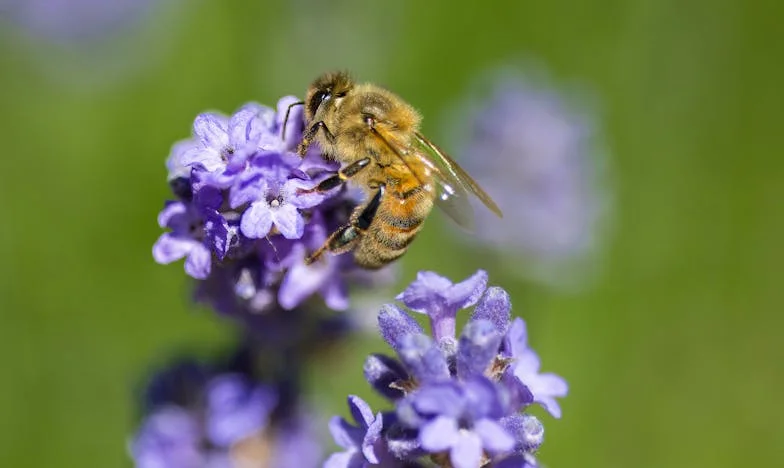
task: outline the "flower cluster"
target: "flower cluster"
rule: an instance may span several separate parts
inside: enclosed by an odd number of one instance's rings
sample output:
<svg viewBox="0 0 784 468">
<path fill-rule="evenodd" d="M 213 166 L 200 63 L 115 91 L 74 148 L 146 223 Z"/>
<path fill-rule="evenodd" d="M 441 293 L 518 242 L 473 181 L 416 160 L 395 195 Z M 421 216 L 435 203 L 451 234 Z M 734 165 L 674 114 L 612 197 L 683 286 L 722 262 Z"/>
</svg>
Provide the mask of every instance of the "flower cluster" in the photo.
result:
<svg viewBox="0 0 784 468">
<path fill-rule="evenodd" d="M 515 270 L 534 278 L 557 285 L 581 279 L 574 277 L 575 265 L 585 263 L 597 246 L 608 204 L 602 154 L 597 144 L 597 129 L 590 114 L 572 104 L 567 95 L 528 76 L 522 77 L 514 73 L 502 72 L 481 83 L 480 90 L 459 114 L 469 118 L 452 125 L 451 131 L 458 143 L 462 165 L 493 197 L 505 214 L 504 219 L 499 220 L 485 210 L 479 210 L 475 236 L 465 237 L 466 241 L 477 242 L 508 257 L 511 252 L 526 257 L 526 268 L 521 270 L 516 262 Z"/>
<path fill-rule="evenodd" d="M 291 400 L 292 390 L 284 381 L 265 383 L 257 374 L 251 350 L 244 346 L 226 363 L 210 365 L 189 359 L 177 363 L 156 374 L 147 386 L 145 393 L 146 414 L 138 432 L 129 445 L 130 452 L 138 468 L 188 467 L 274 466 L 285 468 L 315 466 L 321 458 L 321 448 L 296 401 Z M 291 450 L 292 443 L 297 446 L 297 450 Z"/>
<path fill-rule="evenodd" d="M 247 104 L 230 117 L 209 113 L 198 115 L 193 125 L 194 137 L 176 144 L 167 162 L 170 184 L 177 200 L 167 203 L 157 219 L 161 227 L 170 230 L 159 237 L 153 248 L 154 259 L 162 264 L 185 258 L 185 273 L 198 280 L 196 297 L 224 314 L 251 315 L 277 308 L 289 310 L 297 307 L 314 294 L 320 294 L 330 309 L 343 310 L 348 307 L 346 276 L 355 270 L 351 256 L 325 256 L 318 262 L 306 266 L 304 258 L 323 244 L 329 234 L 347 220 L 358 200 L 342 186 L 323 192 L 315 189 L 319 182 L 334 174 L 339 166 L 322 158 L 316 146 L 302 159 L 294 151 L 302 136 L 303 119 L 301 106 L 289 107 L 298 99 L 284 96 L 278 103 L 276 111 L 258 104 Z"/>
<path fill-rule="evenodd" d="M 460 468 L 493 467 L 536 467 L 534 454 L 543 440 L 543 426 L 536 417 L 522 411 L 536 402 L 557 418 L 562 413 L 555 398 L 567 395 L 567 385 L 563 379 L 553 374 L 539 373 L 540 359 L 528 346 L 525 324 L 521 318 L 511 319 L 511 305 L 508 294 L 499 287 L 487 287 L 487 274 L 482 270 L 457 285 L 432 272 L 420 272 L 417 278 L 397 299 L 413 312 L 428 315 L 432 334 L 427 334 L 413 317 L 398 306 L 390 304 L 383 307 L 378 317 L 381 335 L 397 355 L 397 359 L 383 355 L 372 355 L 366 360 L 364 372 L 369 383 L 382 395 L 394 403 L 395 411 L 374 414 L 361 398 L 352 395 L 348 400 L 354 423 L 335 416 L 330 426 L 334 439 L 345 451 L 332 455 L 325 464 L 325 468 L 341 468 L 380 465 L 386 467 L 404 467 L 421 466 L 425 457 L 438 466 Z M 457 311 L 475 306 L 460 336 L 456 336 Z"/>
</svg>

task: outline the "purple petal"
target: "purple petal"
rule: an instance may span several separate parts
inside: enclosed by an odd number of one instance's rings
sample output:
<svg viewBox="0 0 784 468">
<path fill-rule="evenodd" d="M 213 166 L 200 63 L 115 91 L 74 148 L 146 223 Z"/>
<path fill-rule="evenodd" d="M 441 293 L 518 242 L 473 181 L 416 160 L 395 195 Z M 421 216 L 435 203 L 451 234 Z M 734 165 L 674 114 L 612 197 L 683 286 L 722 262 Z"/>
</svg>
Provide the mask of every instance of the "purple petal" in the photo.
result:
<svg viewBox="0 0 784 468">
<path fill-rule="evenodd" d="M 330 274 L 320 291 L 328 308 L 337 311 L 344 311 L 348 309 L 350 304 L 348 293 L 348 287 L 346 281 L 343 280 L 339 274 Z"/>
<path fill-rule="evenodd" d="M 542 405 L 554 418 L 561 418 L 561 408 L 555 398 L 567 396 L 568 387 L 564 379 L 554 374 L 540 374 L 532 383 L 529 387 L 534 397 L 534 401 Z"/>
<path fill-rule="evenodd" d="M 211 148 L 203 148 L 196 145 L 185 150 L 181 155 L 179 162 L 182 166 L 192 168 L 199 168 L 211 172 L 221 169 L 225 167 L 225 163 L 219 150 Z"/>
<path fill-rule="evenodd" d="M 320 181 L 328 177 L 326 176 L 314 181 L 308 181 L 300 179 L 290 179 L 284 184 L 283 191 L 287 196 L 287 201 L 294 206 L 301 209 L 311 208 L 320 204 L 328 197 L 337 192 L 338 188 L 326 192 L 312 191 L 307 191 L 319 185 Z"/>
<path fill-rule="evenodd" d="M 202 462 L 202 454 L 198 445 L 200 435 L 197 421 L 187 412 L 177 406 L 168 406 L 157 411 L 146 418 L 136 437 L 132 442 L 130 448 L 131 455 L 137 467 L 142 468 L 158 468 L 172 466 L 199 466 Z"/>
<path fill-rule="evenodd" d="M 464 381 L 463 386 L 464 394 L 464 398 L 466 402 L 466 411 L 463 416 L 473 421 L 485 418 L 492 418 L 497 419 L 506 414 L 507 398 L 502 393 L 502 387 L 499 387 L 497 383 L 483 376 L 472 376 Z"/>
<path fill-rule="evenodd" d="M 450 452 L 450 459 L 454 468 L 475 468 L 480 466 L 480 462 L 483 454 L 482 447 L 482 440 L 474 433 L 465 431 L 458 434 L 458 440 L 454 443 Z"/>
<path fill-rule="evenodd" d="M 184 267 L 187 274 L 195 279 L 206 279 L 209 275 L 211 268 L 212 256 L 210 251 L 203 244 L 195 244 L 193 248 L 186 259 Z"/>
<path fill-rule="evenodd" d="M 249 238 L 254 239 L 262 238 L 268 235 L 272 226 L 273 218 L 269 206 L 266 201 L 260 201 L 251 204 L 249 208 L 243 213 L 241 220 L 240 229 L 243 234 Z"/>
<path fill-rule="evenodd" d="M 267 425 L 267 419 L 277 400 L 276 396 L 271 389 L 263 387 L 253 387 L 244 377 L 237 375 L 225 375 L 215 379 L 209 383 L 207 408 L 206 429 L 210 441 L 220 447 L 227 447 L 261 429 Z"/>
<path fill-rule="evenodd" d="M 237 226 L 231 226 L 225 218 L 217 211 L 213 211 L 205 216 L 204 230 L 205 238 L 205 242 L 211 247 L 213 252 L 215 253 L 219 260 L 223 260 L 231 248 L 237 241 Z"/>
<path fill-rule="evenodd" d="M 423 448 L 433 453 L 444 451 L 454 446 L 459 441 L 459 428 L 456 420 L 452 418 L 444 416 L 438 416 L 421 428 L 419 438 Z"/>
<path fill-rule="evenodd" d="M 288 239 L 297 239 L 301 238 L 304 232 L 304 219 L 297 209 L 292 204 L 284 203 L 279 206 L 270 208 L 272 219 L 282 235 Z"/>
<path fill-rule="evenodd" d="M 494 468 L 536 468 L 539 466 L 536 461 L 535 457 L 529 453 L 522 454 L 516 454 L 493 463 L 490 467 Z"/>
<path fill-rule="evenodd" d="M 415 312 L 425 313 L 437 303 L 439 295 L 453 284 L 446 278 L 430 271 L 422 271 L 417 274 L 417 279 L 408 286 L 403 292 L 396 296 L 396 299 L 403 302 L 408 307 Z"/>
<path fill-rule="evenodd" d="M 194 204 L 199 211 L 216 211 L 220 209 L 223 203 L 224 199 L 222 191 L 216 187 L 208 185 L 204 185 L 196 190 L 194 194 Z"/>
<path fill-rule="evenodd" d="M 261 136 L 264 127 L 263 122 L 259 117 L 262 115 L 273 113 L 273 110 L 255 103 L 248 103 L 235 113 L 231 118 L 228 125 L 230 136 L 230 140 L 233 145 L 240 147 L 248 143 L 255 144 Z"/>
<path fill-rule="evenodd" d="M 366 428 L 374 421 L 374 415 L 369 405 L 359 397 L 355 395 L 350 395 L 348 398 L 348 405 L 354 421 L 360 425 L 360 427 Z"/>
<path fill-rule="evenodd" d="M 448 416 L 452 418 L 458 418 L 464 413 L 465 401 L 461 393 L 454 382 L 450 381 L 441 384 L 424 386 L 412 395 L 413 404 L 415 409 L 420 413 L 426 415 L 437 415 Z"/>
<path fill-rule="evenodd" d="M 530 390 L 518 377 L 514 375 L 511 369 L 508 369 L 500 378 L 499 383 L 505 390 L 508 394 L 510 399 L 509 405 L 516 410 L 521 410 L 532 403 L 533 403 L 534 399 L 533 395 Z"/>
<path fill-rule="evenodd" d="M 167 264 L 180 259 L 186 256 L 194 249 L 198 242 L 190 238 L 185 238 L 173 235 L 172 233 L 164 233 L 158 239 L 154 245 L 152 250 L 153 256 L 156 262 L 162 264 Z"/>
<path fill-rule="evenodd" d="M 485 320 L 477 320 L 467 323 L 459 342 L 457 356 L 457 372 L 459 377 L 464 378 L 474 374 L 479 375 L 484 374 L 493 360 L 497 356 L 502 339 L 502 335 L 497 330 L 492 322 Z"/>
<path fill-rule="evenodd" d="M 229 145 L 229 140 L 227 132 L 228 121 L 225 116 L 215 114 L 205 113 L 197 116 L 194 122 L 193 127 L 194 134 L 207 146 L 211 148 L 219 151 L 225 148 Z"/>
<path fill-rule="evenodd" d="M 186 205 L 180 202 L 167 202 L 163 210 L 159 213 L 158 218 L 158 223 L 161 228 L 170 228 L 174 217 L 186 215 L 187 209 Z"/>
<path fill-rule="evenodd" d="M 178 142 L 174 144 L 170 152 L 170 155 L 166 162 L 166 166 L 168 173 L 167 180 L 173 180 L 179 178 L 189 178 L 192 170 L 191 166 L 187 164 L 183 158 L 185 154 L 191 153 L 198 149 L 198 143 L 192 139 L 186 139 Z"/>
<path fill-rule="evenodd" d="M 375 418 L 367 428 L 367 431 L 362 443 L 362 452 L 366 460 L 372 464 L 376 464 L 379 462 L 379 458 L 377 454 L 375 445 L 380 440 L 384 421 L 382 414 L 378 413 Z"/>
<path fill-rule="evenodd" d="M 411 373 L 418 381 L 423 382 L 436 381 L 450 378 L 448 365 L 445 356 L 437 344 L 425 334 L 409 334 L 404 336 L 400 339 L 398 353 L 401 359 Z"/>
<path fill-rule="evenodd" d="M 478 270 L 475 274 L 465 280 L 450 287 L 444 292 L 444 298 L 449 304 L 458 309 L 462 309 L 476 304 L 484 292 L 487 287 L 488 275 L 486 271 L 482 270 Z"/>
<path fill-rule="evenodd" d="M 324 464 L 323 468 L 365 468 L 365 461 L 360 453 L 356 451 L 348 451 L 346 452 L 337 453 L 331 455 Z"/>
<path fill-rule="evenodd" d="M 259 172 L 248 172 L 240 178 L 238 182 L 231 187 L 229 198 L 229 204 L 231 208 L 236 208 L 247 203 L 251 203 L 263 200 L 265 200 L 269 185 Z"/>
<path fill-rule="evenodd" d="M 329 278 L 331 270 L 323 265 L 317 264 L 306 265 L 300 262 L 291 267 L 283 279 L 278 295 L 278 301 L 283 308 L 289 310 L 299 305 L 300 303 L 320 289 Z M 301 253 L 299 258 L 304 258 Z"/>
<path fill-rule="evenodd" d="M 403 391 L 389 387 L 394 383 L 408 378 L 406 371 L 396 360 L 386 356 L 375 354 L 369 356 L 366 360 L 363 369 L 366 380 L 381 394 L 390 399 L 394 400 L 404 397 Z"/>
<path fill-rule="evenodd" d="M 303 105 L 289 106 L 300 101 L 297 97 L 291 96 L 285 96 L 280 99 L 277 104 L 276 123 L 285 147 L 294 149 L 302 137 L 303 127 Z M 288 111 L 288 122 L 286 122 L 286 133 L 284 136 L 282 133 L 284 122 L 287 116 Z"/>
<path fill-rule="evenodd" d="M 489 419 L 482 419 L 475 422 L 473 430 L 481 439 L 484 448 L 492 454 L 497 454 L 503 452 L 511 451 L 515 445 L 515 439 L 498 423 Z"/>
<path fill-rule="evenodd" d="M 511 302 L 509 295 L 503 288 L 495 287 L 489 287 L 478 303 L 472 315 L 471 320 L 489 320 L 501 334 L 505 334 L 510 323 Z"/>
<path fill-rule="evenodd" d="M 392 304 L 384 304 L 381 309 L 378 316 L 379 327 L 382 338 L 395 350 L 399 350 L 400 346 L 399 342 L 405 336 L 411 334 L 422 334 L 425 332 L 418 323 L 410 316 L 398 307 Z"/>
<path fill-rule="evenodd" d="M 330 432 L 336 444 L 345 449 L 358 449 L 361 438 L 357 436 L 359 432 L 356 427 L 351 425 L 342 418 L 338 416 L 334 416 L 330 419 L 329 426 Z"/>
<path fill-rule="evenodd" d="M 513 321 L 507 332 L 507 335 L 505 339 L 505 346 L 509 354 L 513 357 L 523 354 L 528 349 L 527 342 L 527 332 L 525 323 L 521 318 L 517 317 Z"/>
</svg>

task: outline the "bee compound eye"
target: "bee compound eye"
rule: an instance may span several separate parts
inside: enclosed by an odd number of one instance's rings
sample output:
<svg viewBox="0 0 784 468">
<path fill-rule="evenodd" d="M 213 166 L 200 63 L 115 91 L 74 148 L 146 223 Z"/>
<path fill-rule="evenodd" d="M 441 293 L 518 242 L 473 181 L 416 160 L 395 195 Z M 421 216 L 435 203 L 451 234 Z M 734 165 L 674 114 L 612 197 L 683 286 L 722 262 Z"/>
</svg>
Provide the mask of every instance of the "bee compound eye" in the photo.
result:
<svg viewBox="0 0 784 468">
<path fill-rule="evenodd" d="M 311 115 L 315 115 L 322 103 L 329 99 L 331 97 L 331 93 L 328 91 L 320 90 L 315 93 L 309 104 L 309 110 Z"/>
</svg>

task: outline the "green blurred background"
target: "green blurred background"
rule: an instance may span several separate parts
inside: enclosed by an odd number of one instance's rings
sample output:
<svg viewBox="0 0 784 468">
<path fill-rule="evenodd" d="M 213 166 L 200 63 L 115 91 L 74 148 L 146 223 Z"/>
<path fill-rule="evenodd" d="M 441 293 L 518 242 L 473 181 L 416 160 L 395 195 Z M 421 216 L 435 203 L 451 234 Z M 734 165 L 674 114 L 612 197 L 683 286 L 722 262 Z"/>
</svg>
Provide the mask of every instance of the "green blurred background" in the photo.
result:
<svg viewBox="0 0 784 468">
<path fill-rule="evenodd" d="M 449 226 L 431 225 L 405 258 L 399 287 L 410 281 L 418 269 L 432 269 L 459 280 L 479 267 L 489 268 L 492 282 L 511 290 L 516 313 L 525 317 L 545 369 L 563 375 L 571 385 L 562 420 L 543 417 L 548 435 L 540 460 L 550 467 L 685 467 L 784 466 L 784 373 L 782 268 L 784 261 L 784 191 L 781 4 L 735 0 L 535 2 L 405 1 L 390 3 L 293 1 L 280 3 L 204 0 L 161 4 L 141 21 L 93 43 L 57 44 L 28 34 L 8 21 L 0 23 L 0 133 L 3 154 L 0 173 L 0 353 L 4 375 L 0 393 L 0 466 L 130 466 L 124 446 L 137 421 L 133 390 L 150 366 L 184 347 L 211 349 L 228 339 L 228 329 L 188 303 L 189 284 L 180 265 L 158 266 L 151 259 L 151 245 L 160 233 L 155 218 L 168 194 L 163 163 L 173 142 L 188 136 L 194 115 L 209 108 L 231 112 L 250 99 L 270 104 L 283 94 L 302 95 L 311 78 L 326 69 L 350 68 L 358 77 L 387 85 L 416 105 L 425 117 L 425 133 L 438 134 L 440 116 L 482 70 L 522 58 L 536 58 L 556 81 L 583 83 L 598 97 L 613 178 L 613 227 L 594 287 L 567 295 L 505 276 L 452 242 L 448 253 L 430 254 Z M 329 412 L 344 412 L 346 393 L 371 394 L 360 373 L 365 352 L 384 349 L 380 342 L 364 340 L 329 365 L 343 380 L 315 370 L 310 378 L 312 397 Z"/>
</svg>

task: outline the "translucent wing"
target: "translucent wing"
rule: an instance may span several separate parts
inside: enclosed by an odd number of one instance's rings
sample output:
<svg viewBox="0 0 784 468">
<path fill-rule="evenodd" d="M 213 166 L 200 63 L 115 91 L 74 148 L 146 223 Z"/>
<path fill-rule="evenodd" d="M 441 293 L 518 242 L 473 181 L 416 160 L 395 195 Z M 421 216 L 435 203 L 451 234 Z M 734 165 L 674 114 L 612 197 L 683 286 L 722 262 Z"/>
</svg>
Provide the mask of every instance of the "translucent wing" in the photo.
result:
<svg viewBox="0 0 784 468">
<path fill-rule="evenodd" d="M 501 210 L 488 194 L 452 159 L 437 146 L 417 131 L 415 135 L 414 144 L 418 150 L 416 155 L 434 172 L 437 188 L 436 203 L 451 217 L 460 225 L 468 228 L 472 228 L 473 221 L 471 208 L 468 204 L 467 192 L 473 193 L 488 209 L 502 218 Z"/>
</svg>

